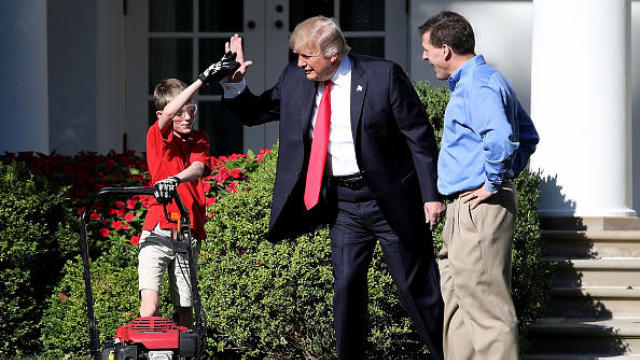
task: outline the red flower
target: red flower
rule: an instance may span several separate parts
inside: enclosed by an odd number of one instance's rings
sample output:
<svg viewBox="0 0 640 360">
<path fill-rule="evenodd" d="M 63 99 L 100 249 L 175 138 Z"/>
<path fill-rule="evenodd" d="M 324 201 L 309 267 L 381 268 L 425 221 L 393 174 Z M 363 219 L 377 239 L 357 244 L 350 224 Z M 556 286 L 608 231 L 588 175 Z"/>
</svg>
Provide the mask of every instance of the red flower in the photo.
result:
<svg viewBox="0 0 640 360">
<path fill-rule="evenodd" d="M 125 215 L 126 210 L 123 208 L 121 209 L 119 209 L 115 211 L 116 216 L 121 217 Z"/>
<path fill-rule="evenodd" d="M 218 181 L 219 186 L 221 184 L 229 177 L 229 173 L 227 169 L 225 168 L 221 168 L 218 173 L 218 175 L 213 178 L 216 178 Z"/>
<path fill-rule="evenodd" d="M 130 238 L 130 243 L 136 246 L 138 246 L 140 238 L 140 235 L 135 235 Z"/>
<path fill-rule="evenodd" d="M 116 163 L 114 159 L 108 159 L 105 164 L 107 169 L 110 170 L 111 170 L 115 167 Z"/>
<path fill-rule="evenodd" d="M 206 198 L 206 205 L 207 207 L 213 205 L 211 204 L 215 204 L 217 202 L 217 198 L 213 197 L 210 197 Z"/>
<path fill-rule="evenodd" d="M 127 209 L 134 210 L 136 206 L 138 201 L 136 200 L 138 199 L 131 199 L 127 200 Z"/>
<path fill-rule="evenodd" d="M 203 184 L 205 194 L 209 192 L 211 188 L 211 183 L 207 181 L 204 181 Z"/>
<path fill-rule="evenodd" d="M 237 191 L 237 183 L 235 182 L 231 182 L 227 187 L 227 191 L 232 193 L 236 193 Z"/>
<path fill-rule="evenodd" d="M 124 216 L 124 220 L 128 222 L 130 222 L 134 220 L 135 216 L 133 213 L 128 213 Z"/>
<path fill-rule="evenodd" d="M 242 170 L 238 169 L 233 169 L 229 170 L 229 175 L 234 178 L 240 178 L 244 173 Z"/>
<path fill-rule="evenodd" d="M 115 204 L 118 209 L 122 209 L 125 205 L 126 204 L 122 201 L 116 201 Z"/>
<path fill-rule="evenodd" d="M 124 223 L 123 222 L 122 229 L 124 230 L 128 230 L 132 228 L 128 225 L 129 224 Z"/>
<path fill-rule="evenodd" d="M 109 229 L 105 228 L 101 228 L 99 231 L 100 235 L 104 238 L 108 237 L 110 233 Z"/>
<path fill-rule="evenodd" d="M 100 215 L 98 213 L 92 212 L 90 215 L 90 219 L 95 220 L 96 220 L 100 218 Z"/>
<path fill-rule="evenodd" d="M 122 221 L 118 220 L 116 221 L 112 221 L 111 225 L 113 228 L 113 229 L 117 231 L 122 229 L 122 225 L 123 225 Z"/>
<path fill-rule="evenodd" d="M 268 149 L 261 149 L 260 152 L 260 154 L 257 154 L 256 157 L 258 162 L 262 162 L 265 155 L 272 152 Z"/>
</svg>

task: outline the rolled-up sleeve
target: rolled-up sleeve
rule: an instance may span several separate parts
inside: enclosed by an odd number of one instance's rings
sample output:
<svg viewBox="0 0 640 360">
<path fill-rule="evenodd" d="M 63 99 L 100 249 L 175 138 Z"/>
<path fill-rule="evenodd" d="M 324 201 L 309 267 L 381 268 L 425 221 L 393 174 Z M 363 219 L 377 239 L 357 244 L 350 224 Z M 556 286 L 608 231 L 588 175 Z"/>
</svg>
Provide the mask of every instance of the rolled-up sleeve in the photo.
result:
<svg viewBox="0 0 640 360">
<path fill-rule="evenodd" d="M 473 100 L 471 113 L 474 118 L 474 123 L 478 124 L 478 131 L 483 143 L 484 157 L 484 167 L 487 178 L 485 184 L 486 188 L 492 193 L 496 193 L 503 182 L 505 178 L 512 178 L 512 165 L 515 154 L 518 149 L 518 142 L 514 133 L 513 127 L 505 111 L 505 105 L 500 92 L 487 86 L 483 86 L 478 89 Z"/>
</svg>

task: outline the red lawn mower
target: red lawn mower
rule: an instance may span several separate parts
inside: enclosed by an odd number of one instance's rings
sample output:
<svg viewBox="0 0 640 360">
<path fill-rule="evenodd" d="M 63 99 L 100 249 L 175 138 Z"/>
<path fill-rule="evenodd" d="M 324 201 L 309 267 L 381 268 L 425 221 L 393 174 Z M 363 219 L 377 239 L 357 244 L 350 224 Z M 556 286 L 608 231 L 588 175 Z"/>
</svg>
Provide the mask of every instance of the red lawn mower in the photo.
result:
<svg viewBox="0 0 640 360">
<path fill-rule="evenodd" d="M 168 360 L 201 359 L 206 357 L 206 326 L 204 321 L 193 257 L 191 249 L 191 235 L 189 215 L 176 190 L 172 195 L 179 211 L 179 221 L 170 218 L 164 204 L 165 216 L 172 223 L 178 223 L 177 239 L 163 238 L 157 240 L 171 244 L 176 254 L 181 253 L 187 253 L 190 270 L 189 275 L 191 280 L 195 323 L 192 329 L 177 325 L 171 320 L 160 317 L 140 317 L 118 328 L 114 340 L 105 342 L 101 348 L 94 312 L 94 303 L 91 282 L 89 260 L 89 249 L 87 239 L 87 223 L 93 202 L 98 198 L 114 195 L 153 195 L 153 187 L 105 187 L 98 192 L 84 211 L 81 218 L 81 243 L 84 271 L 85 289 L 90 340 L 90 350 L 92 357 L 96 360 Z"/>
</svg>

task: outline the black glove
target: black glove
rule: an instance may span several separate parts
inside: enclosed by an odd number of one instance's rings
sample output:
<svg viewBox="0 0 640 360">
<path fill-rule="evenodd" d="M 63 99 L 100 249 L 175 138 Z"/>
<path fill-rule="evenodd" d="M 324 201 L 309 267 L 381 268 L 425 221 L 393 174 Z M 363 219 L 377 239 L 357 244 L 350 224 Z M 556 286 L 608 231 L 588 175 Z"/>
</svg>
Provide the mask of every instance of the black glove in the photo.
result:
<svg viewBox="0 0 640 360">
<path fill-rule="evenodd" d="M 199 78 L 204 84 L 206 86 L 213 82 L 218 82 L 221 80 L 231 72 L 235 71 L 240 65 L 240 62 L 235 61 L 236 57 L 236 53 L 232 52 L 226 52 L 221 59 L 221 60 L 211 65 L 198 76 Z"/>
<path fill-rule="evenodd" d="M 154 184 L 154 196 L 159 204 L 169 204 L 175 192 L 180 181 L 179 177 L 173 176 L 159 181 Z"/>
</svg>

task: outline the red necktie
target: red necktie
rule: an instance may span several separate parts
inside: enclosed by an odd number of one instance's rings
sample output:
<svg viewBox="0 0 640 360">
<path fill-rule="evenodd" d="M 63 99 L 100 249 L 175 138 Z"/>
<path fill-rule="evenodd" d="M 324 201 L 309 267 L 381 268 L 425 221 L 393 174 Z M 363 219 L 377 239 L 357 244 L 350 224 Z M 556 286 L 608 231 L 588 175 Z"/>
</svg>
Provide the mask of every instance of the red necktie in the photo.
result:
<svg viewBox="0 0 640 360">
<path fill-rule="evenodd" d="M 329 80 L 325 84 L 316 119 L 308 168 L 305 187 L 304 200 L 307 211 L 315 206 L 318 202 L 327 153 L 330 130 L 331 108 L 331 101 L 330 90 L 333 82 Z"/>
</svg>

